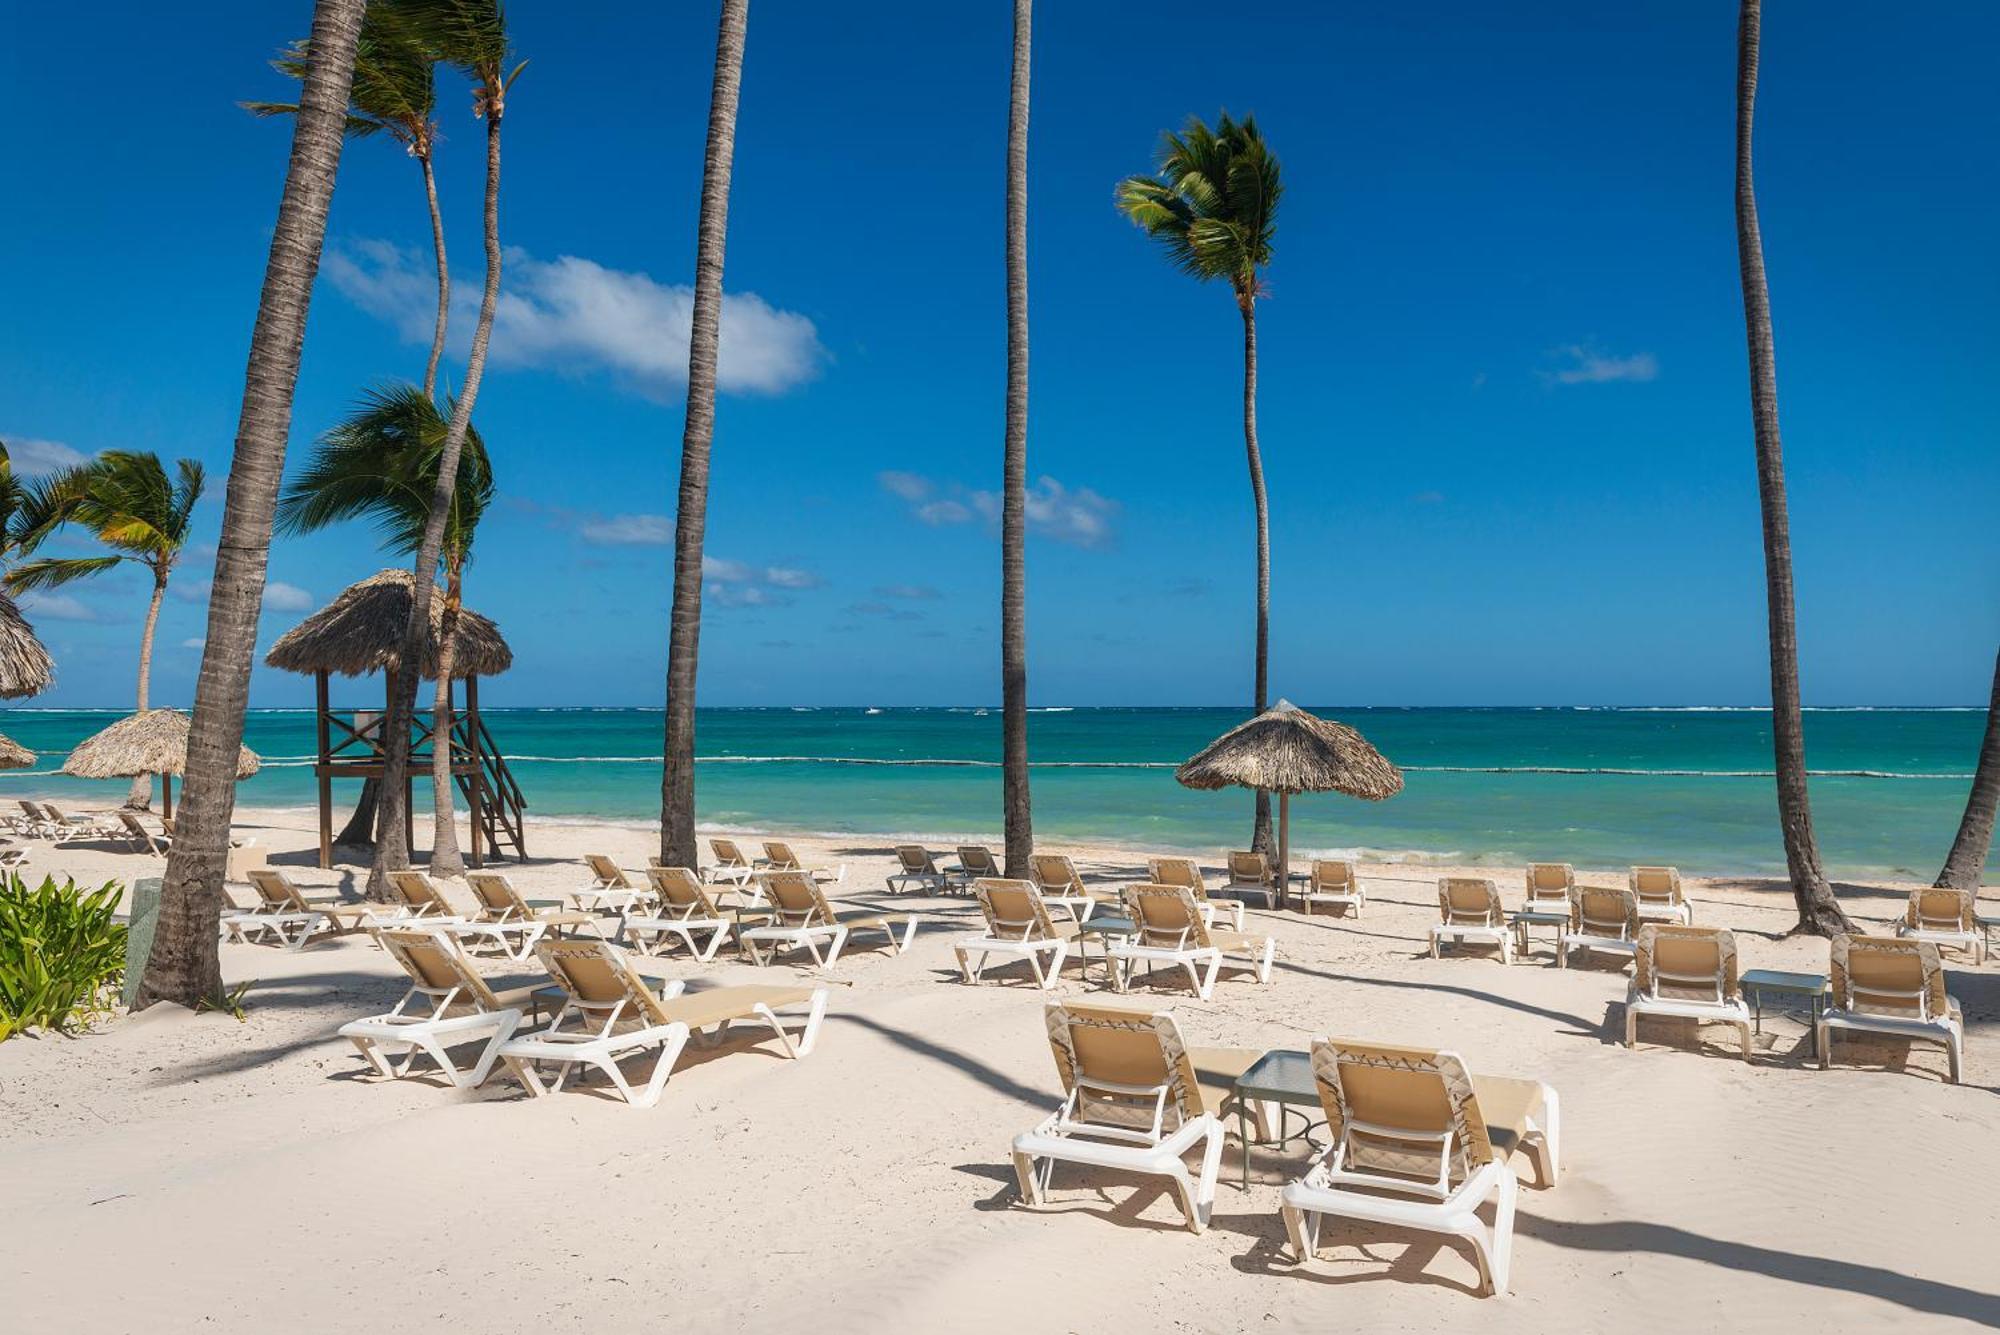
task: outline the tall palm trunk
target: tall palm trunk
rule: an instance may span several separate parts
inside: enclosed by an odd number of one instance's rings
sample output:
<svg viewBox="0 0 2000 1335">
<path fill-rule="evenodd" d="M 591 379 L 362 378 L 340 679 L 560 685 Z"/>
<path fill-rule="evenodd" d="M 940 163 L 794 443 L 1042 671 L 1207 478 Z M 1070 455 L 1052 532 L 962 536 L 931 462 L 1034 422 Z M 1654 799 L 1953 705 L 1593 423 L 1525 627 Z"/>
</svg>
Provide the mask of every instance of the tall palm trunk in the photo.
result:
<svg viewBox="0 0 2000 1335">
<path fill-rule="evenodd" d="M 434 875 L 462 876 L 466 867 L 456 839 L 452 767 L 452 673 L 455 656 L 455 642 L 462 604 L 462 566 L 456 559 L 447 562 L 445 602 L 439 633 L 438 669 L 433 704 L 432 774 L 434 829 L 429 868 Z M 476 842 L 479 833 L 475 828 L 470 835 Z"/>
<path fill-rule="evenodd" d="M 694 767 L 696 681 L 702 598 L 702 560 L 714 418 L 725 244 L 736 118 L 746 35 L 748 0 L 722 0 L 699 210 L 694 302 L 691 321 L 688 385 L 675 543 L 675 568 L 668 663 L 661 821 L 661 856 L 669 866 L 698 866 L 694 826 Z"/>
<path fill-rule="evenodd" d="M 1001 655 L 1003 695 L 1003 792 L 1006 876 L 1027 877 L 1033 842 L 1028 760 L 1025 595 L 1025 505 L 1029 354 L 1027 252 L 1027 167 L 1030 96 L 1032 0 L 1015 0 L 1006 196 L 1006 262 L 1008 354 L 1003 477 Z"/>
<path fill-rule="evenodd" d="M 248 363 L 245 390 L 226 497 L 189 745 L 182 808 L 166 870 L 154 940 L 135 1008 L 169 1000 L 190 1007 L 223 996 L 216 942 L 236 774 L 268 556 L 309 302 L 318 267 L 344 136 L 355 52 L 365 0 L 316 0 L 306 72 L 285 184 L 268 258 Z"/>
<path fill-rule="evenodd" d="M 1992 843 L 1996 819 L 1996 807 L 2000 807 L 2000 654 L 1996 654 L 1995 673 L 1982 746 L 1967 804 L 1953 846 L 1934 884 L 1941 887 L 1975 889 L 1981 884 Z"/>
<path fill-rule="evenodd" d="M 1256 621 L 1253 713 L 1262 713 L 1268 706 L 1268 660 L 1270 571 L 1268 504 L 1257 432 L 1256 400 L 1257 384 L 1257 355 L 1254 288 L 1238 284 L 1237 294 L 1244 327 L 1244 376 L 1243 409 L 1245 445 L 1256 519 Z M 1269 793 L 1260 789 L 1255 794 L 1252 849 L 1269 852 L 1273 849 Z M 1281 869 L 1280 893 L 1282 898 L 1283 877 L 1289 869 Z"/>
<path fill-rule="evenodd" d="M 1794 932 L 1833 937 L 1853 930 L 1821 868 L 1810 812 L 1796 641 L 1796 618 L 1784 466 L 1778 416 L 1773 331 L 1752 172 L 1752 144 L 1761 26 L 1761 0 L 1742 0 L 1739 23 L 1735 203 L 1766 573 L 1773 730 L 1777 799 L 1790 879 L 1799 914 Z"/>
<path fill-rule="evenodd" d="M 167 586 L 167 571 L 163 566 L 154 569 L 154 584 L 142 633 L 136 695 L 136 710 L 141 713 L 148 711 L 150 678 L 157 621 Z M 134 777 L 125 805 L 130 809 L 143 810 L 149 808 L 152 795 L 152 777 L 149 773 Z"/>
<path fill-rule="evenodd" d="M 423 646 L 429 633 L 429 610 L 463 445 L 480 385 L 500 288 L 502 259 L 498 222 L 501 157 L 502 91 L 496 78 L 486 91 L 487 163 L 484 220 L 486 274 L 480 310 L 468 357 L 465 379 L 443 441 L 429 515 L 415 561 L 413 597 L 401 661 L 413 669 L 398 674 L 386 721 L 385 752 L 378 814 L 376 848 L 367 886 L 370 898 L 386 898 L 386 871 L 407 868 L 410 854 L 404 825 L 409 799 L 408 765 L 411 724 Z M 447 793 L 443 820 L 450 820 L 450 799 Z"/>
</svg>

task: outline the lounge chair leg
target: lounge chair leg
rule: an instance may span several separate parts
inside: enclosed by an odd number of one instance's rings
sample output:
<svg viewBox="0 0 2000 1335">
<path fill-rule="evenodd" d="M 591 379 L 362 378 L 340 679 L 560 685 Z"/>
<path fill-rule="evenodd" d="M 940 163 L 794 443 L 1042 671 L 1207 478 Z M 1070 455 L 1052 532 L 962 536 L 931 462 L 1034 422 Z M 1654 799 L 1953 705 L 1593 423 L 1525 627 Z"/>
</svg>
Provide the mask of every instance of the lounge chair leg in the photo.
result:
<svg viewBox="0 0 2000 1335">
<path fill-rule="evenodd" d="M 520 1022 L 520 1013 L 514 1009 L 500 1013 L 494 1033 L 485 1046 L 461 1087 L 476 1088 L 484 1084 L 497 1060 L 500 1048 L 511 1039 Z"/>
<path fill-rule="evenodd" d="M 1737 1022 L 1736 1027 L 1739 1033 L 1740 1045 L 1742 1059 L 1747 1062 L 1752 1058 L 1752 1043 L 1751 1026 L 1746 1022 Z"/>
<path fill-rule="evenodd" d="M 1544 1083 L 1541 1087 L 1544 1112 L 1540 1129 L 1542 1153 L 1537 1163 L 1538 1184 L 1544 1189 L 1553 1188 L 1559 1180 L 1562 1159 L 1561 1138 L 1561 1102 L 1557 1090 Z"/>
<path fill-rule="evenodd" d="M 1823 1022 L 1815 1022 L 1816 1047 L 1820 1070 L 1829 1070 L 1830 1057 L 1831 1028 Z"/>
<path fill-rule="evenodd" d="M 1636 1034 L 1637 1012 L 1634 1007 L 1628 1004 L 1625 1009 L 1625 1045 L 1629 1050 L 1636 1046 Z"/>
<path fill-rule="evenodd" d="M 1281 1214 L 1297 1263 L 1302 1265 L 1314 1260 L 1317 1250 L 1317 1237 L 1320 1215 L 1285 1203 L 1281 1208 Z"/>
</svg>

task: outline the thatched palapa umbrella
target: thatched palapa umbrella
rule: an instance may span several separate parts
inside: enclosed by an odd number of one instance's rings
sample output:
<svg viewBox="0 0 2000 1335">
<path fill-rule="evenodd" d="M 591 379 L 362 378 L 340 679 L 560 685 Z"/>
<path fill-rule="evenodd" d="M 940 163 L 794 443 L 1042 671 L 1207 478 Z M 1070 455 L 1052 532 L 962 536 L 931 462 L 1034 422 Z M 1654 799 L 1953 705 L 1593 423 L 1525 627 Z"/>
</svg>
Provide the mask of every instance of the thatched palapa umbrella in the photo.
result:
<svg viewBox="0 0 2000 1335">
<path fill-rule="evenodd" d="M 308 675 L 320 672 L 356 677 L 399 667 L 412 596 L 413 576 L 409 569 L 389 569 L 351 585 L 324 607 L 279 638 L 266 655 L 267 665 Z M 496 675 L 511 666 L 513 653 L 490 618 L 462 607 L 457 620 L 452 677 Z M 438 641 L 445 605 L 444 593 L 433 586 L 429 629 L 420 670 L 424 679 L 436 678 Z"/>
<path fill-rule="evenodd" d="M 153 709 L 127 716 L 74 747 L 61 769 L 64 774 L 93 779 L 128 778 L 157 773 L 163 782 L 163 812 L 172 816 L 172 776 L 185 773 L 190 726 L 187 716 L 173 709 Z M 240 781 L 256 773 L 261 762 L 247 747 L 241 747 L 236 776 Z"/>
<path fill-rule="evenodd" d="M 1289 797 L 1296 793 L 1333 791 L 1376 802 L 1402 791 L 1403 773 L 1353 728 L 1315 716 L 1281 699 L 1274 707 L 1224 734 L 1177 769 L 1176 779 L 1185 786 L 1203 791 L 1235 786 L 1278 792 L 1280 800 L 1279 905 L 1284 907 L 1289 891 Z"/>
<path fill-rule="evenodd" d="M 22 698 L 38 694 L 50 685 L 53 674 L 52 660 L 11 598 L 0 592 L 0 698 Z"/>
<path fill-rule="evenodd" d="M 34 753 L 8 737 L 0 734 L 0 770 L 25 768 L 35 763 L 37 757 Z"/>
</svg>

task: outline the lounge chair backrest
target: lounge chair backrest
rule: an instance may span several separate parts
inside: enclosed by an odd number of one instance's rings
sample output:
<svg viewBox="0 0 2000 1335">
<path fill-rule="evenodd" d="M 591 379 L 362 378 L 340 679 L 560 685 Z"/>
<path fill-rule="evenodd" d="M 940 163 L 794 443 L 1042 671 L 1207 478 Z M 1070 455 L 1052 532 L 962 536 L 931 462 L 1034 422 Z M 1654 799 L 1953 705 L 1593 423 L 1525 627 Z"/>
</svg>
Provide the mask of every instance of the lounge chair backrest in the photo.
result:
<svg viewBox="0 0 2000 1335">
<path fill-rule="evenodd" d="M 1262 852 L 1237 850 L 1228 853 L 1229 876 L 1232 883 L 1243 884 L 1268 885 L 1273 880 L 1270 859 Z"/>
<path fill-rule="evenodd" d="M 1148 867 L 1151 883 L 1169 886 L 1178 886 L 1186 888 L 1198 899 L 1207 899 L 1207 891 L 1205 882 L 1198 865 L 1193 859 L 1176 857 L 1155 857 L 1149 859 Z"/>
<path fill-rule="evenodd" d="M 1639 930 L 1636 940 L 1634 982 L 1640 993 L 1662 998 L 1733 1002 L 1739 994 L 1737 942 L 1728 929 L 1648 923 Z"/>
<path fill-rule="evenodd" d="M 585 860 L 593 875 L 595 888 L 612 889 L 631 889 L 635 888 L 613 860 L 602 854 L 590 853 L 585 855 Z"/>
<path fill-rule="evenodd" d="M 770 900 L 778 922 L 786 927 L 828 926 L 835 921 L 834 911 L 817 883 L 809 873 L 797 870 L 782 870 L 763 873 L 759 878 Z"/>
<path fill-rule="evenodd" d="M 1311 1064 L 1329 1126 L 1339 1127 L 1349 1143 L 1348 1163 L 1362 1171 L 1436 1180 L 1442 1166 L 1465 1175 L 1493 1160 L 1494 1152 L 1469 1073 L 1456 1053 L 1394 1047 L 1321 1037 L 1312 1040 Z M 1439 1156 L 1449 1153 L 1448 1165 Z"/>
<path fill-rule="evenodd" d="M 1043 894 L 1061 897 L 1077 897 L 1086 894 L 1081 879 L 1070 858 L 1066 855 L 1036 854 L 1031 856 L 1031 871 L 1034 882 Z"/>
<path fill-rule="evenodd" d="M 1531 909 L 1538 904 L 1559 903 L 1566 907 L 1571 893 L 1575 887 L 1574 870 L 1570 863 L 1532 863 L 1527 865 L 1525 883 L 1527 904 Z"/>
<path fill-rule="evenodd" d="M 1660 905 L 1678 905 L 1684 901 L 1678 868 L 1655 866 L 1635 866 L 1630 869 L 1629 886 L 1639 902 Z"/>
<path fill-rule="evenodd" d="M 540 960 L 578 1008 L 609 1023 L 631 1018 L 647 1024 L 667 1023 L 660 998 L 633 968 L 620 948 L 605 941 L 586 937 L 555 940 L 544 939 L 536 948 Z"/>
<path fill-rule="evenodd" d="M 958 846 L 956 852 L 962 869 L 966 874 L 976 877 L 999 877 L 1001 870 L 991 850 L 983 846 Z"/>
<path fill-rule="evenodd" d="M 1905 924 L 1909 929 L 1939 932 L 1972 932 L 1976 926 L 1976 900 L 1974 892 L 1962 889 L 1941 887 L 1924 887 L 1911 892 L 1905 915 Z"/>
<path fill-rule="evenodd" d="M 1604 887 L 1578 887 L 1571 899 L 1571 928 L 1574 933 L 1630 941 L 1636 934 L 1638 926 L 1636 897 L 1630 890 Z"/>
<path fill-rule="evenodd" d="M 674 916 L 717 920 L 721 918 L 721 913 L 696 874 L 687 868 L 675 867 L 648 867 L 646 874 L 651 887 L 660 897 L 663 910 L 671 910 Z"/>
<path fill-rule="evenodd" d="M 482 916 L 494 921 L 506 921 L 514 917 L 530 918 L 534 916 L 506 876 L 502 874 L 482 871 L 467 871 L 466 880 L 481 909 Z"/>
<path fill-rule="evenodd" d="M 986 920 L 991 937 L 1001 940 L 1039 941 L 1056 939 L 1057 933 L 1042 897 L 1032 882 L 1017 879 L 981 878 L 974 881 L 973 889 Z"/>
<path fill-rule="evenodd" d="M 134 813 L 128 810 L 121 810 L 116 813 L 121 823 L 130 832 L 135 836 L 145 840 L 150 841 L 152 837 Z"/>
<path fill-rule="evenodd" d="M 718 837 L 709 839 L 710 845 L 719 865 L 727 867 L 749 867 L 749 862 L 734 840 Z"/>
<path fill-rule="evenodd" d="M 295 910 L 301 910 L 305 908 L 302 896 L 281 870 L 268 867 L 246 868 L 246 876 L 267 908 Z"/>
<path fill-rule="evenodd" d="M 775 870 L 797 870 L 801 868 L 801 863 L 788 842 L 782 841 L 764 841 L 763 846 L 767 860 Z"/>
<path fill-rule="evenodd" d="M 1168 949 L 1207 949 L 1212 944 L 1200 910 L 1193 896 L 1185 887 L 1153 884 L 1136 884 L 1127 887 L 1123 899 L 1137 929 L 1142 945 Z"/>
<path fill-rule="evenodd" d="M 17 805 L 29 819 L 39 822 L 46 818 L 32 801 L 22 799 L 17 799 Z"/>
<path fill-rule="evenodd" d="M 898 845 L 895 851 L 904 872 L 914 874 L 935 874 L 934 860 L 931 853 L 920 845 Z"/>
<path fill-rule="evenodd" d="M 1203 1110 L 1194 1064 L 1170 1011 L 1052 1001 L 1045 1009 L 1046 1030 L 1065 1093 L 1076 1098 L 1077 1112 L 1091 1119 L 1130 1126 L 1135 1112 L 1145 1120 L 1156 1106 L 1174 1110 L 1183 1124 L 1200 1116 Z"/>
<path fill-rule="evenodd" d="M 487 983 L 456 940 L 441 933 L 414 929 L 387 929 L 378 934 L 378 939 L 387 953 L 403 967 L 412 980 L 414 988 L 436 1001 L 464 999 L 482 1011 L 500 1010 L 500 1004 Z"/>
<path fill-rule="evenodd" d="M 1830 981 L 1834 1005 L 1848 1010 L 1908 1018 L 1940 1017 L 1949 1013 L 1944 972 L 1937 946 L 1932 942 L 1885 936 L 1851 935 L 1835 938 L 1830 944 Z"/>
<path fill-rule="evenodd" d="M 1497 885 L 1491 878 L 1443 877 L 1438 882 L 1440 908 L 1443 922 L 1449 924 L 1495 926 L 1504 925 L 1505 917 Z"/>
<path fill-rule="evenodd" d="M 398 895 L 411 909 L 421 914 L 435 914 L 439 916 L 452 916 L 455 911 L 427 875 L 414 869 L 388 872 L 388 879 Z"/>
<path fill-rule="evenodd" d="M 1310 890 L 1315 893 L 1342 894 L 1353 894 L 1358 886 L 1358 871 L 1354 861 L 1335 859 L 1315 859 L 1311 865 Z"/>
</svg>

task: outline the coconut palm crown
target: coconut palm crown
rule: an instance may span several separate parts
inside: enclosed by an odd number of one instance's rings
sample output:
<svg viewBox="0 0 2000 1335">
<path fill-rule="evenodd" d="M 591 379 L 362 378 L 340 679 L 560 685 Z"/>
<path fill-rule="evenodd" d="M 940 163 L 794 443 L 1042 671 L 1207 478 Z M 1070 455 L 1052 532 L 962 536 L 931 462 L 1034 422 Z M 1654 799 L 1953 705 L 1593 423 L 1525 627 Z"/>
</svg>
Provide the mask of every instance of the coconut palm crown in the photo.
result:
<svg viewBox="0 0 2000 1335">
<path fill-rule="evenodd" d="M 1198 118 L 1191 118 L 1182 132 L 1163 134 L 1156 176 L 1130 176 L 1119 183 L 1116 200 L 1121 211 L 1164 247 L 1171 261 L 1183 272 L 1200 280 L 1228 279 L 1244 308 L 1261 293 L 1259 273 L 1272 259 L 1276 212 L 1283 191 L 1278 161 L 1267 147 L 1252 116 L 1237 122 L 1224 112 L 1212 130 Z"/>
</svg>

